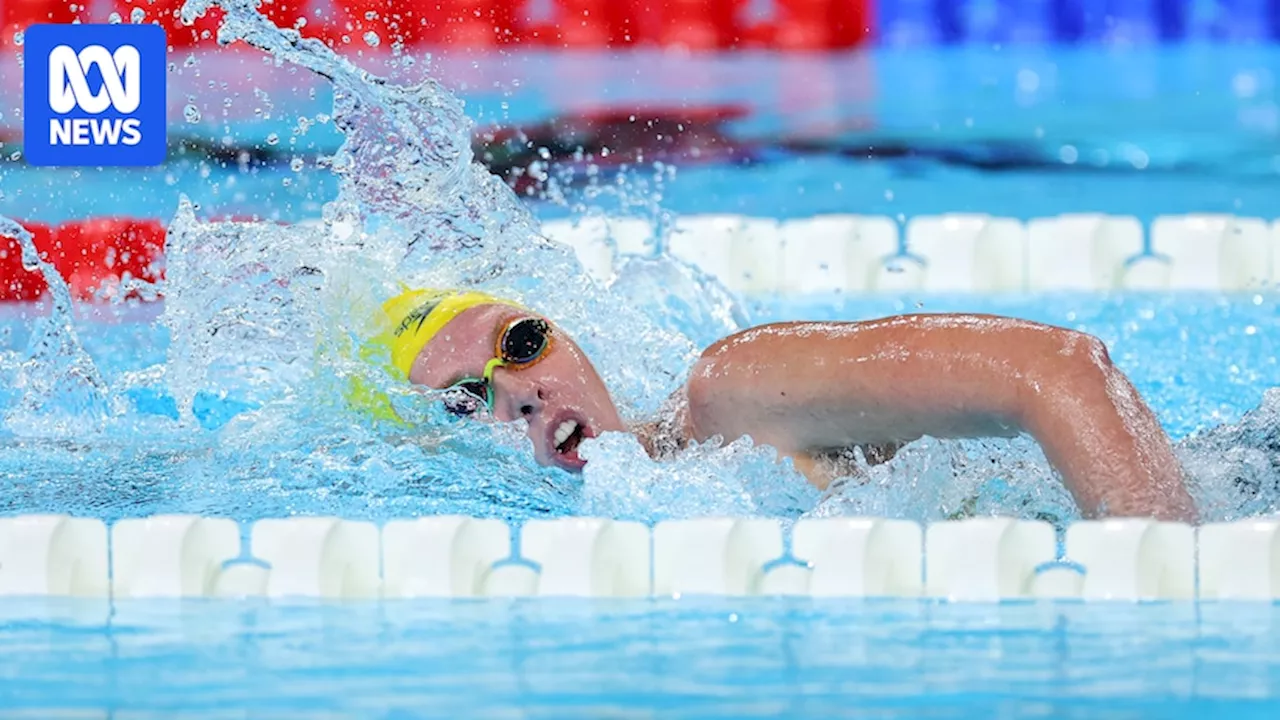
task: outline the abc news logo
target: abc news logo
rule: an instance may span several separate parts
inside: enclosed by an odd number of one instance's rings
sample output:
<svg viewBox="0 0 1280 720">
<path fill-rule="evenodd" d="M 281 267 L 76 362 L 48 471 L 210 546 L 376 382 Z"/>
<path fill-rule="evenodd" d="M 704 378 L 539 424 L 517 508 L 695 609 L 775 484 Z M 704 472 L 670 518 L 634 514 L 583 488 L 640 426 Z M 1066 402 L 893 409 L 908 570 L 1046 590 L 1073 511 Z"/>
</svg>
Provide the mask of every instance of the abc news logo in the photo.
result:
<svg viewBox="0 0 1280 720">
<path fill-rule="evenodd" d="M 34 165 L 82 166 L 131 165 L 136 167 L 163 163 L 167 144 L 165 121 L 166 105 L 165 68 L 166 40 L 162 29 L 152 25 L 36 25 L 27 30 L 24 50 L 25 149 L 28 161 Z"/>
<path fill-rule="evenodd" d="M 78 53 L 67 45 L 60 45 L 51 52 L 49 59 L 49 106 L 55 113 L 66 115 L 78 109 L 86 113 L 99 114 L 111 107 L 125 115 L 135 112 L 141 103 L 140 72 L 140 55 L 136 47 L 124 45 L 112 53 L 99 44 L 86 47 Z M 123 145 L 136 146 L 142 140 L 140 119 L 105 118 L 50 119 L 49 142 L 53 145 Z M 102 87 L 96 94 L 90 90 L 86 69 L 96 68 L 101 72 Z"/>
</svg>

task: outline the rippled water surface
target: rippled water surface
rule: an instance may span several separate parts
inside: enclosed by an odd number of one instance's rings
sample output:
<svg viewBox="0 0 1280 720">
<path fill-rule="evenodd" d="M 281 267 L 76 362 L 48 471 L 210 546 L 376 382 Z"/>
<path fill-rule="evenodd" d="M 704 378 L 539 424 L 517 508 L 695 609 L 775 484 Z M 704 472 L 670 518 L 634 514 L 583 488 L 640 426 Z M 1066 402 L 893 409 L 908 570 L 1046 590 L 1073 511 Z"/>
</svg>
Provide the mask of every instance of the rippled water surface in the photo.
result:
<svg viewBox="0 0 1280 720">
<path fill-rule="evenodd" d="M 0 624 L 0 674 L 23 681 L 0 683 L 0 707 L 44 717 L 220 717 L 282 718 L 562 717 L 1039 717 L 1118 718 L 1274 717 L 1280 674 L 1280 610 L 1271 605 L 1148 605 L 1020 604 L 965 606 L 912 601 L 834 602 L 688 599 L 646 602 L 506 601 L 276 607 L 214 603 L 122 603 L 108 622 L 103 608 L 81 603 L 38 609 L 8 602 L 5 616 L 62 617 Z"/>
<path fill-rule="evenodd" d="M 172 393 L 149 386 L 118 392 L 119 414 L 104 422 L 77 415 L 56 433 L 31 437 L 15 426 L 0 441 L 0 475 L 6 512 L 74 512 L 108 519 L 164 512 L 215 514 L 245 520 L 302 513 L 384 520 L 409 515 L 458 512 L 516 520 L 533 516 L 590 514 L 647 520 L 732 513 L 792 518 L 808 513 L 877 514 L 926 520 L 943 517 L 978 498 L 983 512 L 1047 513 L 1069 520 L 1074 510 L 1030 440 L 967 443 L 920 441 L 884 470 L 886 474 L 848 496 L 820 496 L 762 449 L 709 450 L 674 464 L 653 463 L 627 439 L 609 436 L 587 447 L 594 466 L 581 478 L 533 466 L 518 427 L 446 424 L 431 447 L 396 435 L 380 435 L 361 418 L 327 407 L 303 409 L 276 395 L 255 399 L 255 388 L 210 381 L 193 399 L 193 421 L 180 423 Z M 783 319 L 863 319 L 908 310 L 997 312 L 1081 329 L 1097 334 L 1153 406 L 1202 484 L 1197 489 L 1207 516 L 1223 518 L 1269 514 L 1280 499 L 1280 442 L 1274 442 L 1274 407 L 1264 402 L 1266 389 L 1280 386 L 1280 338 L 1274 324 L 1279 297 L 1179 295 L 1078 296 L 982 299 L 957 297 L 749 299 L 742 308 L 751 323 Z M 76 326 L 87 353 L 110 386 L 165 359 L 170 334 L 153 319 L 159 309 L 146 306 L 115 319 L 83 318 Z M 18 315 L 2 325 L 15 347 L 26 346 L 31 320 Z M 1243 475 L 1256 488 L 1240 495 Z M 76 403 L 79 395 L 54 397 L 55 402 Z M 1241 421 L 1259 405 L 1251 424 Z"/>
<path fill-rule="evenodd" d="M 446 52 L 430 59 L 416 51 L 411 65 L 384 52 L 358 47 L 347 53 L 363 67 L 407 81 L 434 76 L 466 102 L 464 110 L 480 126 L 536 128 L 539 123 L 603 108 L 659 116 L 712 107 L 734 107 L 744 113 L 722 127 L 735 155 L 683 153 L 662 194 L 662 210 L 681 213 L 728 212 L 791 218 L 829 211 L 900 216 L 962 211 L 1026 218 L 1074 211 L 1138 215 L 1224 212 L 1271 218 L 1280 215 L 1276 200 L 1280 179 L 1280 50 L 1272 46 L 1027 47 L 978 45 L 804 55 L 636 53 Z M 48 222 L 99 214 L 168 218 L 184 192 L 214 216 L 265 216 L 290 221 L 316 217 L 340 188 L 322 160 L 343 141 L 332 120 L 333 86 L 296 69 L 264 63 L 259 53 L 234 47 L 174 54 L 170 74 L 170 142 L 192 144 L 161 169 L 30 168 L 20 161 L 20 74 L 15 52 L 0 53 L 0 214 Z M 539 214 L 557 217 L 593 203 L 650 212 L 652 197 L 632 197 L 623 203 L 568 190 L 536 202 Z M 582 185 L 590 181 L 587 163 L 563 162 L 566 183 Z M 663 145 L 651 133 L 628 131 L 612 143 L 617 152 L 639 137 L 656 149 Z M 649 162 L 633 162 L 632 178 L 656 176 L 652 151 Z M 609 162 L 599 174 L 611 186 Z M 534 143 L 552 145 L 548 137 L 534 135 Z M 61 192 L 72 183 L 80 193 Z"/>
</svg>

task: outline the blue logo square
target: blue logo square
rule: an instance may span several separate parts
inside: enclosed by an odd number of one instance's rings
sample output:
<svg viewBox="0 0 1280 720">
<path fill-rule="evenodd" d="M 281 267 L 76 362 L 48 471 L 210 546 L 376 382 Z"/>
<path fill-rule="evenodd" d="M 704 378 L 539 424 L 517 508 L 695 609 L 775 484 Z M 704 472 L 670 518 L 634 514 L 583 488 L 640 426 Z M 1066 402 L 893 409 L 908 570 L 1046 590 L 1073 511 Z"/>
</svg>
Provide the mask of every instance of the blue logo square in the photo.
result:
<svg viewBox="0 0 1280 720">
<path fill-rule="evenodd" d="M 24 32 L 24 150 L 28 163 L 38 166 L 155 166 L 165 162 L 167 145 L 166 36 L 162 27 L 148 24 L 34 24 Z"/>
</svg>

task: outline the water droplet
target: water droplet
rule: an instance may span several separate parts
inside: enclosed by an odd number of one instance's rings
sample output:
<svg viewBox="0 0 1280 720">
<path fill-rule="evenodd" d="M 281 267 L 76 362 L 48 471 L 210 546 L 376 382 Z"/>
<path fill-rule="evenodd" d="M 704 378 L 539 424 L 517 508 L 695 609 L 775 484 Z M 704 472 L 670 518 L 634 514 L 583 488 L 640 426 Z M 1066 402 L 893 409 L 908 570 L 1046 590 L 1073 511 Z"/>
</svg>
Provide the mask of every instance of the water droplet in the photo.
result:
<svg viewBox="0 0 1280 720">
<path fill-rule="evenodd" d="M 367 11 L 365 14 L 365 20 L 373 20 L 377 19 L 378 15 L 377 11 Z"/>
<path fill-rule="evenodd" d="M 295 158 L 291 161 L 290 168 L 295 172 L 301 172 L 305 166 L 305 162 L 300 158 Z"/>
<path fill-rule="evenodd" d="M 187 104 L 184 109 L 184 118 L 189 123 L 198 123 L 201 119 L 201 114 L 198 108 L 192 104 Z"/>
<path fill-rule="evenodd" d="M 266 140 L 267 144 L 272 146 L 277 145 L 280 139 L 277 133 L 272 133 L 267 136 Z"/>
<path fill-rule="evenodd" d="M 23 45 L 25 37 L 25 32 L 19 31 L 14 33 L 13 40 L 15 45 L 19 46 Z"/>
<path fill-rule="evenodd" d="M 285 178 L 282 180 L 282 184 L 286 187 L 291 186 L 292 184 L 292 179 L 290 178 Z"/>
<path fill-rule="evenodd" d="M 366 43 L 371 47 L 378 47 L 380 44 L 380 37 L 374 31 L 369 31 L 363 36 Z"/>
<path fill-rule="evenodd" d="M 116 12 L 111 12 L 108 18 L 108 24 L 121 24 L 123 19 L 120 14 Z"/>
<path fill-rule="evenodd" d="M 198 62 L 194 54 L 189 54 L 184 61 L 184 67 L 192 67 Z"/>
<path fill-rule="evenodd" d="M 135 7 L 131 12 L 130 17 L 132 24 L 139 24 L 143 23 L 146 17 L 146 11 L 140 7 Z"/>
</svg>

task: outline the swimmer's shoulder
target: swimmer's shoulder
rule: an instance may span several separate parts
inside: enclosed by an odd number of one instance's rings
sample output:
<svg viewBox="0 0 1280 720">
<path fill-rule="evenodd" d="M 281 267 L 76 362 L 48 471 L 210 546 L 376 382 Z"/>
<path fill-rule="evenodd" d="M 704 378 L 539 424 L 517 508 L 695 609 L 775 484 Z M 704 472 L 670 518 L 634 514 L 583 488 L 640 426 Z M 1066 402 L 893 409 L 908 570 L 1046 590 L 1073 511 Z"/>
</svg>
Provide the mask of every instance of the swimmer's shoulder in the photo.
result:
<svg viewBox="0 0 1280 720">
<path fill-rule="evenodd" d="M 711 344 L 701 353 L 700 360 L 706 361 L 728 352 L 740 352 L 754 346 L 765 348 L 773 346 L 777 343 L 802 343 L 821 342 L 832 337 L 847 335 L 859 329 L 873 327 L 886 320 L 849 320 L 824 321 L 802 320 L 779 321 L 752 326 L 732 333 Z"/>
<path fill-rule="evenodd" d="M 980 330 L 1024 328 L 1029 329 L 1057 329 L 1037 322 L 980 313 L 916 312 L 897 314 L 859 320 L 794 320 L 773 322 L 753 326 L 731 333 L 707 347 L 701 354 L 700 360 L 705 362 L 725 353 L 765 352 L 782 347 L 813 346 L 827 341 L 862 337 L 879 338 L 888 333 L 897 335 L 936 331 L 953 331 L 957 329 L 973 329 Z"/>
</svg>

